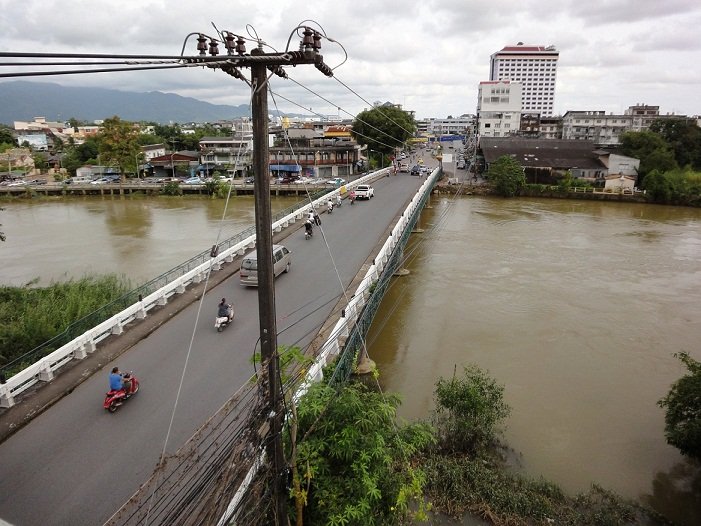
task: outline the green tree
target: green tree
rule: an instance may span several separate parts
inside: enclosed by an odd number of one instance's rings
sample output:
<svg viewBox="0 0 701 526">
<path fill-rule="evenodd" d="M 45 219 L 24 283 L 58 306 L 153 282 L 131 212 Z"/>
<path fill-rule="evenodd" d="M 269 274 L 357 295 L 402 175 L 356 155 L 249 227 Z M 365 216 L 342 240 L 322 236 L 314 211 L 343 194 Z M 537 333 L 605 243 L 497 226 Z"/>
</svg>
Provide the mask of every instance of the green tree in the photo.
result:
<svg viewBox="0 0 701 526">
<path fill-rule="evenodd" d="M 525 185 L 526 181 L 523 169 L 516 160 L 509 156 L 505 155 L 498 158 L 495 162 L 491 163 L 486 177 L 494 184 L 495 191 L 500 195 L 507 197 L 512 197 L 518 194 Z"/>
<path fill-rule="evenodd" d="M 434 393 L 436 408 L 433 419 L 438 432 L 439 442 L 445 451 L 475 454 L 480 453 L 495 442 L 499 431 L 499 424 L 510 414 L 510 408 L 503 399 L 504 387 L 499 385 L 483 371 L 476 366 L 471 365 L 464 368 L 463 378 L 438 379 Z"/>
<path fill-rule="evenodd" d="M 141 152 L 140 146 L 138 140 L 138 131 L 131 122 L 122 121 L 119 117 L 115 116 L 105 120 L 98 136 L 100 157 L 103 164 L 115 165 L 118 166 L 120 174 L 123 178 L 127 168 L 135 166 L 135 159 Z"/>
<path fill-rule="evenodd" d="M 645 178 L 642 184 L 642 186 L 653 201 L 659 203 L 666 203 L 670 202 L 672 195 L 672 186 L 663 173 L 658 170 L 652 170 Z"/>
<path fill-rule="evenodd" d="M 701 363 L 693 359 L 685 351 L 674 355 L 687 367 L 688 373 L 673 384 L 667 396 L 660 400 L 658 404 L 665 409 L 665 436 L 669 444 L 679 449 L 682 454 L 697 460 L 701 460 Z"/>
<path fill-rule="evenodd" d="M 663 173 L 677 167 L 673 152 L 665 140 L 658 134 L 651 131 L 644 131 L 640 132 L 627 132 L 622 134 L 620 140 L 622 154 L 636 158 L 640 160 L 640 165 L 638 170 L 639 178 L 638 183 L 642 185 L 645 177 L 653 170 L 657 170 Z"/>
<path fill-rule="evenodd" d="M 361 145 L 366 145 L 369 149 L 389 155 L 393 154 L 396 148 L 404 146 L 405 142 L 416 133 L 416 123 L 412 115 L 398 108 L 383 106 L 364 111 L 357 115 L 353 123 L 352 136 Z"/>
<path fill-rule="evenodd" d="M 417 451 L 433 442 L 433 435 L 425 424 L 402 426 L 396 423 L 396 410 L 400 402 L 396 395 L 386 395 L 370 390 L 361 383 L 351 383 L 339 391 L 319 382 L 311 387 L 298 406 L 293 437 L 300 437 L 292 454 L 294 459 L 293 472 L 303 474 L 304 480 L 294 479 L 293 507 L 297 512 L 297 525 L 301 526 L 301 510 L 305 511 L 303 524 L 310 525 L 393 524 L 406 515 L 412 501 L 421 506 L 422 473 L 410 465 L 410 460 Z"/>
<path fill-rule="evenodd" d="M 701 128 L 692 120 L 680 118 L 667 118 L 655 120 L 650 127 L 651 131 L 660 135 L 673 152 L 677 164 L 681 167 L 685 167 L 689 166 L 694 169 L 701 170 Z"/>
<path fill-rule="evenodd" d="M 12 129 L 3 125 L 0 125 L 0 145 L 4 144 L 11 148 L 16 147 L 16 141 L 13 134 Z"/>
</svg>

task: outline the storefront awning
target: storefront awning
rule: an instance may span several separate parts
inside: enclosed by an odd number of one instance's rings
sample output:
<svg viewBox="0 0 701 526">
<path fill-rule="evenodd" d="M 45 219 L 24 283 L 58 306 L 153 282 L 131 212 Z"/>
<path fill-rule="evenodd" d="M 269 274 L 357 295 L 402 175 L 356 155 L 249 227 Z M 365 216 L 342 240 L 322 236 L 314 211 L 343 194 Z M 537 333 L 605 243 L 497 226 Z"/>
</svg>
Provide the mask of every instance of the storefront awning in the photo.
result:
<svg viewBox="0 0 701 526">
<path fill-rule="evenodd" d="M 301 172 L 302 168 L 300 165 L 294 164 L 285 164 L 281 165 L 271 165 L 269 166 L 270 170 L 278 171 L 297 172 Z"/>
</svg>

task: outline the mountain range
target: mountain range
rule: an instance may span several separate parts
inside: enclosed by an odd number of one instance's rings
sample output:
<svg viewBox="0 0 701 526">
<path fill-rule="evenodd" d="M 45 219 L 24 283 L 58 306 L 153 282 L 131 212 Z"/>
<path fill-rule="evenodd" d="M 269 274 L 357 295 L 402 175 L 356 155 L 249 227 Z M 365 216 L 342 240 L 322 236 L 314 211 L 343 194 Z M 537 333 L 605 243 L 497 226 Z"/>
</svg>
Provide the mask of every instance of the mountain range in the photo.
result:
<svg viewBox="0 0 701 526">
<path fill-rule="evenodd" d="M 45 117 L 47 121 L 67 120 L 71 118 L 90 122 L 118 115 L 122 120 L 156 122 L 160 124 L 198 122 L 212 122 L 250 115 L 250 107 L 246 105 L 217 105 L 198 100 L 194 98 L 156 91 L 148 92 L 129 92 L 112 89 L 71 87 L 51 83 L 20 81 L 0 82 L 0 123 L 12 126 L 15 121 L 33 121 L 35 117 Z"/>
</svg>

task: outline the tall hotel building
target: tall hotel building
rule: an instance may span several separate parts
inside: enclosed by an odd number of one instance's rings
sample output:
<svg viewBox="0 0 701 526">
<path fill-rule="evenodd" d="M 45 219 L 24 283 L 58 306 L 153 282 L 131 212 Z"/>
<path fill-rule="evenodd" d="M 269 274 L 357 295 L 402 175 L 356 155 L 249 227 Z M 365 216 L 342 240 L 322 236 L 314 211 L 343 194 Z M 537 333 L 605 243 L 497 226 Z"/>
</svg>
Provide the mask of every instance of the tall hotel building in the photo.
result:
<svg viewBox="0 0 701 526">
<path fill-rule="evenodd" d="M 541 117 L 549 117 L 553 115 L 557 65 L 559 53 L 554 46 L 539 46 L 525 45 L 521 41 L 517 45 L 505 47 L 491 56 L 490 75 L 490 81 L 507 80 L 520 83 L 522 87 L 522 113 L 539 113 Z"/>
</svg>

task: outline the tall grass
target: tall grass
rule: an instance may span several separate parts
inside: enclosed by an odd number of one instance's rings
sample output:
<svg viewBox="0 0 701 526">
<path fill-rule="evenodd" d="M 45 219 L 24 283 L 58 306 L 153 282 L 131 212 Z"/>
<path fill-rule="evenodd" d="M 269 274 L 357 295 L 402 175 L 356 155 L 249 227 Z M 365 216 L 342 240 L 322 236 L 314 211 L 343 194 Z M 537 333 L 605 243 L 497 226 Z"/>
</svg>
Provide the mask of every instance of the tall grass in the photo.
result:
<svg viewBox="0 0 701 526">
<path fill-rule="evenodd" d="M 35 281 L 22 287 L 0 287 L 0 368 L 65 331 L 69 325 L 118 298 L 130 290 L 131 286 L 126 277 L 111 274 L 102 276 L 89 276 L 60 283 L 53 283 L 46 287 L 34 287 Z"/>
</svg>

